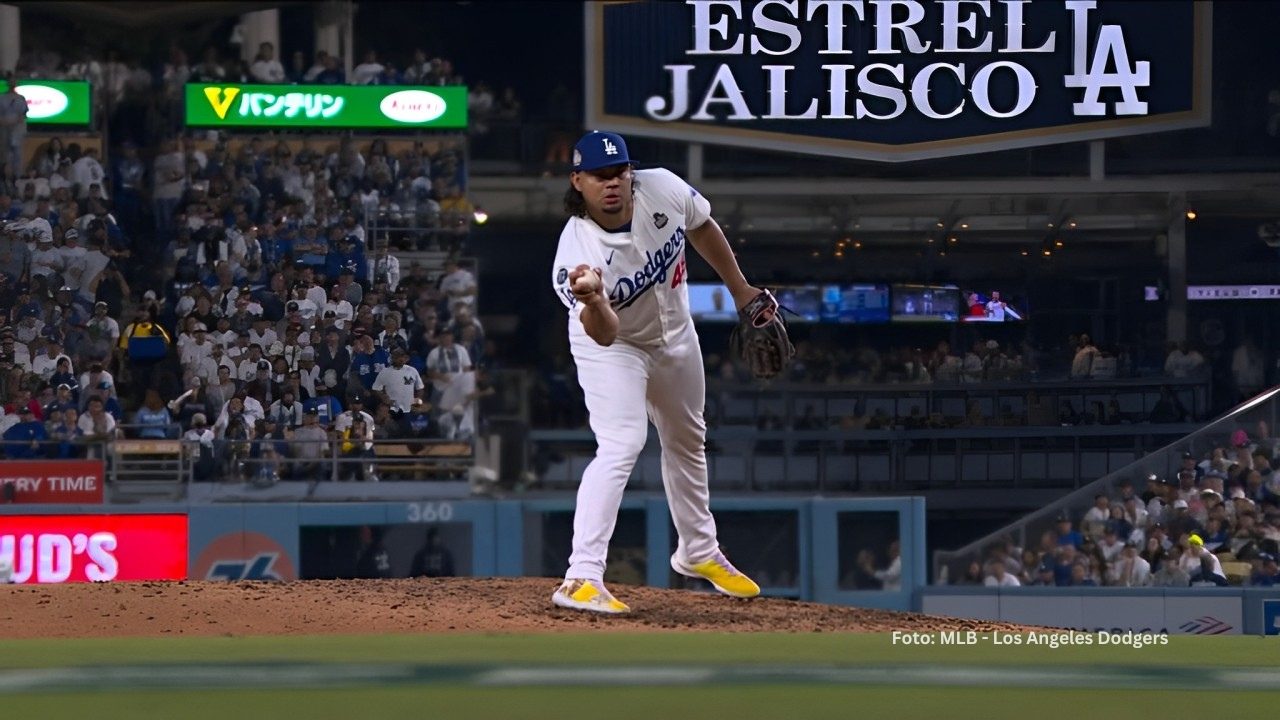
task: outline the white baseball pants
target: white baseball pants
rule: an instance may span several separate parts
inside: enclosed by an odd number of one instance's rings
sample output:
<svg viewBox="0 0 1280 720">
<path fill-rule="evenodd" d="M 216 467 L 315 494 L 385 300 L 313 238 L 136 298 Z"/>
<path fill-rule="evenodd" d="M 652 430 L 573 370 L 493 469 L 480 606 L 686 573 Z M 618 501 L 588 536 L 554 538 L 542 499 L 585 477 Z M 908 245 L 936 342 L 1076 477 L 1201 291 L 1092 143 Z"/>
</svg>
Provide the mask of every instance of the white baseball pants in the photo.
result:
<svg viewBox="0 0 1280 720">
<path fill-rule="evenodd" d="M 677 555 L 685 562 L 696 563 L 710 558 L 718 549 L 715 522 L 709 510 L 708 476 L 705 452 L 705 379 L 699 342 L 695 330 L 691 327 L 673 344 L 647 349 L 617 341 L 611 347 L 574 347 L 579 383 L 584 391 L 590 426 L 598 443 L 596 455 L 583 474 L 577 496 L 572 547 L 567 578 L 602 581 L 608 549 L 625 487 L 647 437 L 648 422 L 652 420 L 660 438 L 662 479 L 678 541 Z"/>
</svg>

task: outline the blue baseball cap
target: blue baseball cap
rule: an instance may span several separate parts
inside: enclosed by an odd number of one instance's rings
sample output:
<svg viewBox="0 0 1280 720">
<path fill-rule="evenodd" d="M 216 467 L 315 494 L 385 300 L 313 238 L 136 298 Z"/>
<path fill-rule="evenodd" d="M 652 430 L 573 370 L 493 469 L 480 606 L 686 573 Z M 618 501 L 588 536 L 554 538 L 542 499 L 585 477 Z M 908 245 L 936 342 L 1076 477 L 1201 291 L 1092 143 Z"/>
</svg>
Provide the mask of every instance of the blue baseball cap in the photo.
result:
<svg viewBox="0 0 1280 720">
<path fill-rule="evenodd" d="M 616 165 L 631 164 L 626 143 L 620 135 L 611 132 L 591 131 L 582 137 L 575 145 L 573 155 L 573 171 L 591 171 Z"/>
</svg>

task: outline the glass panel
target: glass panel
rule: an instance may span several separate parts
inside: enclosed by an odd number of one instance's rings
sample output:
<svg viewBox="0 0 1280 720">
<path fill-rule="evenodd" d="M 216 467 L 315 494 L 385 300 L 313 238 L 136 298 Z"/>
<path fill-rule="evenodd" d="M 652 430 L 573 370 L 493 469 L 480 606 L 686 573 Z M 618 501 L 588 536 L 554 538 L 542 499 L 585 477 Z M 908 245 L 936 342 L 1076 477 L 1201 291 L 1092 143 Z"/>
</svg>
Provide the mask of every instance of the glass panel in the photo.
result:
<svg viewBox="0 0 1280 720">
<path fill-rule="evenodd" d="M 757 582 L 763 589 L 794 589 L 798 595 L 799 569 L 799 527 L 798 510 L 771 510 L 767 511 L 718 511 L 714 513 L 721 547 L 727 557 L 737 568 Z M 673 572 L 670 577 L 671 588 L 711 589 L 707 583 L 686 578 Z M 671 552 L 675 552 L 677 540 L 674 528 L 671 532 Z"/>
<path fill-rule="evenodd" d="M 526 576 L 562 577 L 566 571 L 571 550 L 573 527 L 573 511 L 526 512 L 524 516 L 524 566 Z M 619 514 L 613 537 L 610 543 L 605 574 L 605 583 L 632 584 L 644 584 L 647 568 L 645 549 L 645 512 L 639 509 L 622 509 Z"/>
<path fill-rule="evenodd" d="M 466 576 L 472 574 L 473 529 L 471 523 L 406 523 L 389 525 L 303 526 L 300 530 L 300 579 L 332 579 Z"/>
<path fill-rule="evenodd" d="M 837 538 L 839 558 L 839 574 L 838 587 L 842 590 L 900 590 L 902 566 L 899 557 L 899 513 L 891 511 L 861 512 L 848 511 L 837 513 Z"/>
</svg>

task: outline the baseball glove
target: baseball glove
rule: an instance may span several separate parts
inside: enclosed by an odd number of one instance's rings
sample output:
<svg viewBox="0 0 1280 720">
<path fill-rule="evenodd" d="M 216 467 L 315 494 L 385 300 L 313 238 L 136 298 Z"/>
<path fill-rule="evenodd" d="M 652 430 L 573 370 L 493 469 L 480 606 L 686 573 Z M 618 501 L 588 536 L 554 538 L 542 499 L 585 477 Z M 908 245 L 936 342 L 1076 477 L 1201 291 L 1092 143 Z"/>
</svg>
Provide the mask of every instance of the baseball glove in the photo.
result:
<svg viewBox="0 0 1280 720">
<path fill-rule="evenodd" d="M 756 379 L 770 379 L 781 373 L 794 357 L 795 349 L 789 339 L 779 303 L 768 289 L 761 291 L 739 311 L 739 321 L 730 334 L 730 350 L 742 359 L 750 368 Z"/>
</svg>

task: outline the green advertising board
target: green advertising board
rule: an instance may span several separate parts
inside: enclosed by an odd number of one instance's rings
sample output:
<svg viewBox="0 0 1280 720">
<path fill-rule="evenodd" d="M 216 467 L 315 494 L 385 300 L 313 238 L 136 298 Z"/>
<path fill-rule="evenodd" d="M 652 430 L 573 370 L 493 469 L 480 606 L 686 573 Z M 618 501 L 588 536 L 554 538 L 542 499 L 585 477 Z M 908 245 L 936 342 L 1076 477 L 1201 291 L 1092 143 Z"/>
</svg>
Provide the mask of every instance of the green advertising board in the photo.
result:
<svg viewBox="0 0 1280 720">
<path fill-rule="evenodd" d="M 27 100 L 28 106 L 27 122 L 29 126 L 38 125 L 89 126 L 91 117 L 91 103 L 90 84 L 85 81 L 68 81 L 21 79 L 18 83 L 17 92 Z M 0 92 L 8 92 L 7 82 L 0 81 Z"/>
<path fill-rule="evenodd" d="M 185 88 L 186 125 L 194 127 L 297 128 L 350 129 L 421 128 L 465 128 L 467 124 L 467 90 L 465 86 L 375 86 L 233 84 L 187 84 Z"/>
</svg>

